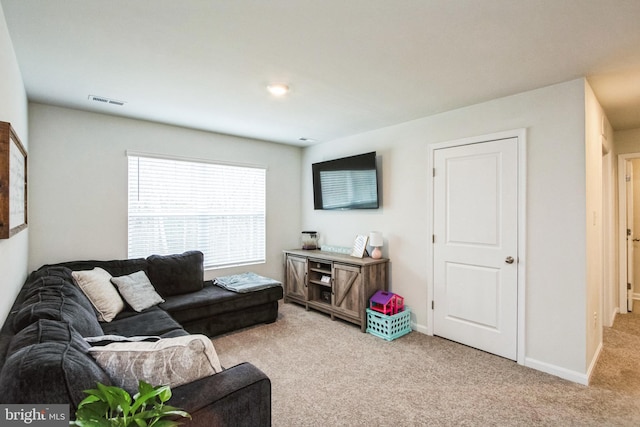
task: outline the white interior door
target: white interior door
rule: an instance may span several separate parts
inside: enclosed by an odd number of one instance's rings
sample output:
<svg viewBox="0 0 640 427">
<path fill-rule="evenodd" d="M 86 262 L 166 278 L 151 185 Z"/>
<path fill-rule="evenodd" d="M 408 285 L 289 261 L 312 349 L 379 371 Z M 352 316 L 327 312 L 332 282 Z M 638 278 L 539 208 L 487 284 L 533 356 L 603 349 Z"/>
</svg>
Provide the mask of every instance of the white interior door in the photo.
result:
<svg viewBox="0 0 640 427">
<path fill-rule="evenodd" d="M 627 308 L 628 312 L 632 312 L 633 308 L 634 273 L 634 245 L 633 241 L 634 237 L 634 194 L 633 171 L 633 162 L 627 159 L 625 176 L 626 184 L 626 205 L 627 211 L 626 215 L 627 231 L 626 235 L 627 247 Z"/>
<path fill-rule="evenodd" d="M 518 150 L 517 138 L 499 140 L 441 149 L 434 151 L 434 288 L 433 312 L 434 316 L 434 334 L 513 360 L 517 359 L 518 285 L 517 280 L 518 246 Z"/>
</svg>

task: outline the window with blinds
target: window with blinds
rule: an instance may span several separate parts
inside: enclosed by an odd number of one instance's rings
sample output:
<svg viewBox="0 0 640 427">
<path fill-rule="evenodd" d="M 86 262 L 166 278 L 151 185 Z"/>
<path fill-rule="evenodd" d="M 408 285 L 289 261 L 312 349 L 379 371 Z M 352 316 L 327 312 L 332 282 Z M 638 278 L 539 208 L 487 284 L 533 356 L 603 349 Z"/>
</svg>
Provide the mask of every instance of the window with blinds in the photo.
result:
<svg viewBox="0 0 640 427">
<path fill-rule="evenodd" d="M 203 251 L 205 268 L 216 268 L 265 262 L 266 195 L 266 172 L 264 168 L 238 166 L 129 155 L 128 160 L 128 258 L 144 257 L 154 254 L 166 255 L 192 250 Z"/>
</svg>

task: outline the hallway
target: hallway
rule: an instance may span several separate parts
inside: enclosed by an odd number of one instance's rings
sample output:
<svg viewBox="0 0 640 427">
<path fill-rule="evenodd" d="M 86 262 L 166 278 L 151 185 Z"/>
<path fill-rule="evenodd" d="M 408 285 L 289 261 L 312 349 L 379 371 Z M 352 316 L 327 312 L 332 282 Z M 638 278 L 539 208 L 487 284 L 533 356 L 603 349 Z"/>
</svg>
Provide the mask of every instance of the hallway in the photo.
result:
<svg viewBox="0 0 640 427">
<path fill-rule="evenodd" d="M 604 327 L 603 342 L 603 348 L 591 379 L 590 386 L 597 388 L 620 392 L 626 394 L 640 394 L 640 307 L 637 303 L 633 312 L 626 314 L 618 314 L 612 327 Z"/>
</svg>

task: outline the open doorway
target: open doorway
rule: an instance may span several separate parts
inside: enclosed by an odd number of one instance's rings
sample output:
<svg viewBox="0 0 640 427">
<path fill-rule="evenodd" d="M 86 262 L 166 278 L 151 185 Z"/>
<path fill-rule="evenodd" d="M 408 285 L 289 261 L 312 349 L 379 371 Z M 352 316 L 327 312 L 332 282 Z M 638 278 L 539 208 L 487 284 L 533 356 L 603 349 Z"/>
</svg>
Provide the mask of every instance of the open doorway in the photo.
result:
<svg viewBox="0 0 640 427">
<path fill-rule="evenodd" d="M 620 263 L 619 272 L 619 307 L 620 313 L 630 313 L 633 309 L 634 301 L 640 297 L 640 153 L 631 153 L 618 155 L 618 180 L 619 258 Z M 640 305 L 640 300 L 635 302 Z"/>
</svg>

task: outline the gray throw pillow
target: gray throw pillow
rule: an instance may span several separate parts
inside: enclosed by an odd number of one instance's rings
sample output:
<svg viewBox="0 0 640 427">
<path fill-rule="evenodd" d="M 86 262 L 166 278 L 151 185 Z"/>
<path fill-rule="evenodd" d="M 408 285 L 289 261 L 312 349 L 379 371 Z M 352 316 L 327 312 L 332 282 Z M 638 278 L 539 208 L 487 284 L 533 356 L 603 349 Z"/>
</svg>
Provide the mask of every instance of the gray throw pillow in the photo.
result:
<svg viewBox="0 0 640 427">
<path fill-rule="evenodd" d="M 118 290 L 126 301 L 135 311 L 140 312 L 146 309 L 161 303 L 165 301 L 155 290 L 144 271 L 139 271 L 129 275 L 111 278 L 111 282 L 118 288 Z"/>
</svg>

